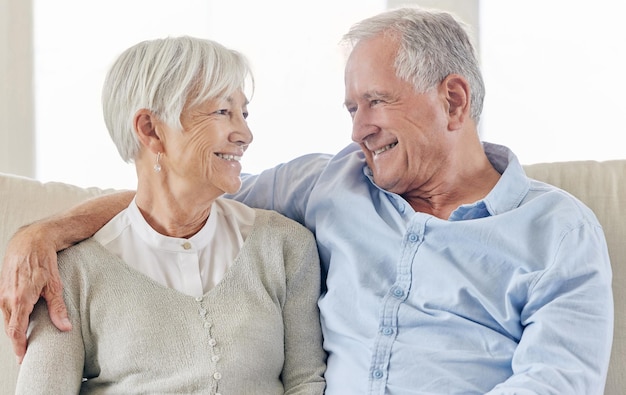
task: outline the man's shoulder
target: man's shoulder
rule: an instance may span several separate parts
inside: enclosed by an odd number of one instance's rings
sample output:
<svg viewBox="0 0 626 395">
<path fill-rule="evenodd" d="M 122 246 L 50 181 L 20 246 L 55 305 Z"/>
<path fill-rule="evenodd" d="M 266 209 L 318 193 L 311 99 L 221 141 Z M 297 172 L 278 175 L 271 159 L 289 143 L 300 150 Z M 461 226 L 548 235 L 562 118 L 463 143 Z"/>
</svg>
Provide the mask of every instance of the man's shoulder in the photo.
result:
<svg viewBox="0 0 626 395">
<path fill-rule="evenodd" d="M 546 211 L 546 215 L 555 215 L 565 222 L 586 222 L 595 226 L 600 226 L 599 222 L 594 212 L 585 203 L 569 192 L 551 184 L 531 178 L 528 196 L 526 201 L 542 205 Z"/>
</svg>

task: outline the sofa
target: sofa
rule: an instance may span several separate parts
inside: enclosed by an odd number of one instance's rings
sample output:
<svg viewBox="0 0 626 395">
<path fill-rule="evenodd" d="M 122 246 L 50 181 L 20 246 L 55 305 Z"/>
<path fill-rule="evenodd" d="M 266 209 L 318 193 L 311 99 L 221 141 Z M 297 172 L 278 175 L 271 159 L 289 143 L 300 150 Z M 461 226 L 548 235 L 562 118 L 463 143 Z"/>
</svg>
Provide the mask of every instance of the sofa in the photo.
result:
<svg viewBox="0 0 626 395">
<path fill-rule="evenodd" d="M 613 285 L 615 320 L 613 346 L 605 394 L 616 395 L 626 394 L 626 160 L 599 161 L 576 161 L 552 163 L 540 163 L 525 166 L 528 176 L 558 186 L 574 195 L 587 204 L 595 213 L 603 226 L 607 240 L 613 269 Z M 74 205 L 83 200 L 114 191 L 112 189 L 84 188 L 64 183 L 54 182 L 43 183 L 36 180 L 14 175 L 0 173 L 0 213 L 2 220 L 0 224 L 0 257 L 4 256 L 7 242 L 18 227 Z M 12 394 L 19 367 L 16 362 L 9 340 L 5 335 L 0 334 L 0 395 Z"/>
</svg>

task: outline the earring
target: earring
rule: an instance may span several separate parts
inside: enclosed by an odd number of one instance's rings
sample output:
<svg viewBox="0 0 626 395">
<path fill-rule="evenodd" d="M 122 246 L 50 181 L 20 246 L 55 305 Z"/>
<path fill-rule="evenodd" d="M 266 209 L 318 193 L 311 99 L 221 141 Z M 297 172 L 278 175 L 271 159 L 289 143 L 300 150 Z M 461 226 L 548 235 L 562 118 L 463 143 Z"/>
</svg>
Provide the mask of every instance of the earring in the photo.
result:
<svg viewBox="0 0 626 395">
<path fill-rule="evenodd" d="M 156 173 L 160 172 L 161 171 L 161 167 L 160 163 L 159 163 L 162 152 L 158 152 L 156 158 L 156 163 L 153 168 Z"/>
</svg>

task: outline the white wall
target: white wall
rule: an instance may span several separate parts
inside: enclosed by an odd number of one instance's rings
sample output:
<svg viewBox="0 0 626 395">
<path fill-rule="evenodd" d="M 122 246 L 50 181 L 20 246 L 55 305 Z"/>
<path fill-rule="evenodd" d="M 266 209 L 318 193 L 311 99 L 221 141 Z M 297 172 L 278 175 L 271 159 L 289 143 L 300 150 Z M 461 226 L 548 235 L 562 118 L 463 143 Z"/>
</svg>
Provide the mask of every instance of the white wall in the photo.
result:
<svg viewBox="0 0 626 395">
<path fill-rule="evenodd" d="M 250 5 L 243 0 L 221 2 L 206 0 L 181 0 L 156 7 L 154 0 L 91 2 L 87 5 L 82 0 L 35 0 L 40 6 L 35 17 L 36 35 L 32 36 L 31 0 L 0 0 L 0 170 L 50 180 L 108 187 L 133 187 L 133 166 L 122 164 L 101 122 L 99 93 L 103 75 L 114 55 L 137 40 L 167 33 L 207 35 L 250 55 L 258 77 L 265 76 L 268 82 L 259 80 L 250 110 L 255 141 L 244 159 L 244 170 L 253 172 L 310 151 L 334 152 L 350 138 L 350 121 L 341 104 L 343 100 L 342 61 L 336 43 L 350 24 L 383 8 L 384 0 L 319 0 L 306 7 L 287 0 L 252 1 Z M 508 145 L 517 153 L 523 163 L 585 159 L 602 160 L 626 157 L 621 139 L 626 129 L 620 121 L 622 101 L 619 93 L 626 91 L 626 81 L 620 74 L 626 67 L 626 46 L 621 42 L 626 35 L 626 24 L 622 22 L 626 3 L 609 0 L 597 0 L 592 6 L 584 0 L 510 0 L 388 0 L 389 8 L 410 3 L 450 9 L 474 26 L 488 92 L 480 128 L 483 139 Z M 47 36 L 54 45 L 48 48 L 35 48 L 39 65 L 33 82 L 32 38 Z M 46 30 L 36 21 L 43 16 L 52 20 L 54 29 Z M 38 116 L 36 143 L 33 139 L 34 113 Z M 33 85 L 39 92 L 35 108 L 32 93 Z M 320 82 L 315 78 L 321 74 L 328 75 Z M 69 71 L 71 78 L 56 73 Z M 131 20 L 135 15 L 144 15 L 143 19 Z M 108 16 L 116 8 L 125 10 Z M 60 143 L 67 146 L 62 149 L 54 148 Z M 144 13 L 132 9 L 143 6 Z M 72 130 L 72 138 L 62 134 Z M 35 173 L 34 152 L 38 158 Z"/>
<path fill-rule="evenodd" d="M 32 50 L 32 9 L 30 0 L 0 0 L 0 172 L 13 173 L 31 177 L 35 176 L 34 121 L 33 113 Z"/>
<path fill-rule="evenodd" d="M 31 169 L 2 166 L 0 170 L 36 177 L 43 181 L 63 181 L 85 186 L 133 188 L 135 183 L 134 167 L 121 161 L 103 125 L 100 109 L 100 87 L 108 65 L 120 51 L 140 40 L 166 35 L 189 34 L 213 38 L 248 55 L 255 69 L 257 88 L 251 104 L 249 122 L 255 135 L 255 141 L 244 157 L 244 171 L 255 172 L 308 152 L 336 152 L 350 141 L 350 120 L 343 106 L 343 58 L 337 41 L 353 22 L 385 9 L 385 0 L 318 0 L 309 3 L 284 0 L 253 1 L 237 0 L 222 2 L 207 0 L 185 0 L 157 3 L 152 0 L 110 0 L 106 2 L 85 2 L 81 0 L 33 0 L 33 23 L 13 25 L 20 30 L 10 39 L 10 45 L 24 48 L 23 59 L 10 58 L 11 70 L 5 68 L 1 74 L 20 89 L 33 84 L 38 88 L 35 102 L 30 94 L 20 95 L 20 111 L 29 119 L 15 122 L 17 127 L 2 125 L 2 131 L 20 129 L 0 142 L 10 154 L 2 157 L 12 166 L 27 157 L 31 163 Z M 30 16 L 32 0 L 0 0 L 6 5 L 9 1 L 13 8 L 1 14 L 8 20 L 16 21 L 19 14 Z M 19 114 L 12 94 L 1 91 L 5 114 Z M 31 39 L 34 41 L 34 75 L 30 78 L 33 60 L 30 56 Z M 479 0 L 461 2 L 465 9 Z M 18 70 L 25 78 L 24 82 L 14 78 Z M 37 125 L 34 142 L 32 130 L 35 118 Z M 36 166 L 32 156 L 36 151 Z"/>
<path fill-rule="evenodd" d="M 624 112 L 626 81 L 624 74 L 626 67 L 626 2 L 610 0 L 525 0 L 521 1 L 481 0 L 481 44 L 486 93 L 484 116 L 481 122 L 482 139 L 510 146 L 517 154 L 522 163 L 580 160 L 605 160 L 626 158 L 626 146 L 623 142 L 626 126 L 622 119 Z"/>
<path fill-rule="evenodd" d="M 121 51 L 141 40 L 170 35 L 188 34 L 214 39 L 245 54 L 250 58 L 255 74 L 256 90 L 249 106 L 250 116 L 247 120 L 256 138 L 243 159 L 243 171 L 256 172 L 311 151 L 335 152 L 350 141 L 350 119 L 343 106 L 343 59 L 337 42 L 353 22 L 384 9 L 385 0 L 317 0 L 309 2 L 294 2 L 290 0 L 251 1 L 247 0 L 214 1 L 200 0 L 157 1 L 153 0 L 108 0 L 104 2 L 86 2 L 82 0 L 34 0 L 35 8 L 36 77 L 37 90 L 37 179 L 71 182 L 78 185 L 135 188 L 134 166 L 122 163 L 101 120 L 100 91 L 107 67 Z M 82 15 L 78 19 L 67 15 Z"/>
<path fill-rule="evenodd" d="M 35 64 L 34 76 L 37 92 L 35 104 L 36 127 L 37 178 L 43 181 L 63 181 L 86 187 L 93 186 L 128 188 L 136 188 L 135 167 L 122 161 L 102 120 L 101 90 L 106 72 L 113 61 L 122 51 L 140 41 L 170 35 L 186 34 L 203 37 L 211 35 L 207 18 L 210 11 L 210 0 L 194 0 L 162 1 L 155 7 L 156 0 L 118 0 L 96 1 L 72 0 L 33 0 Z"/>
</svg>

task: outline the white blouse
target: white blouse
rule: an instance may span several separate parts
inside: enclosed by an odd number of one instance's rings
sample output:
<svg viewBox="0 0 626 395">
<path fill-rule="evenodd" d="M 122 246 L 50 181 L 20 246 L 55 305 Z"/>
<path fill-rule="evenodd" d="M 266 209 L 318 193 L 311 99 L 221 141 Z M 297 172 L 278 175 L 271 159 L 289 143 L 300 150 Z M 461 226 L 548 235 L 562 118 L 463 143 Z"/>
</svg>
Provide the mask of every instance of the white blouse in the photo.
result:
<svg viewBox="0 0 626 395">
<path fill-rule="evenodd" d="M 163 285 L 177 290 L 182 293 L 197 297 L 202 296 L 219 283 L 239 252 L 254 223 L 255 213 L 253 209 L 238 202 L 223 198 L 219 198 L 212 203 L 211 211 L 206 223 L 200 231 L 188 239 L 165 236 L 155 231 L 145 220 L 138 208 L 134 199 L 126 209 L 122 211 L 95 234 L 94 238 L 108 250 L 122 259 L 133 268 Z"/>
</svg>

